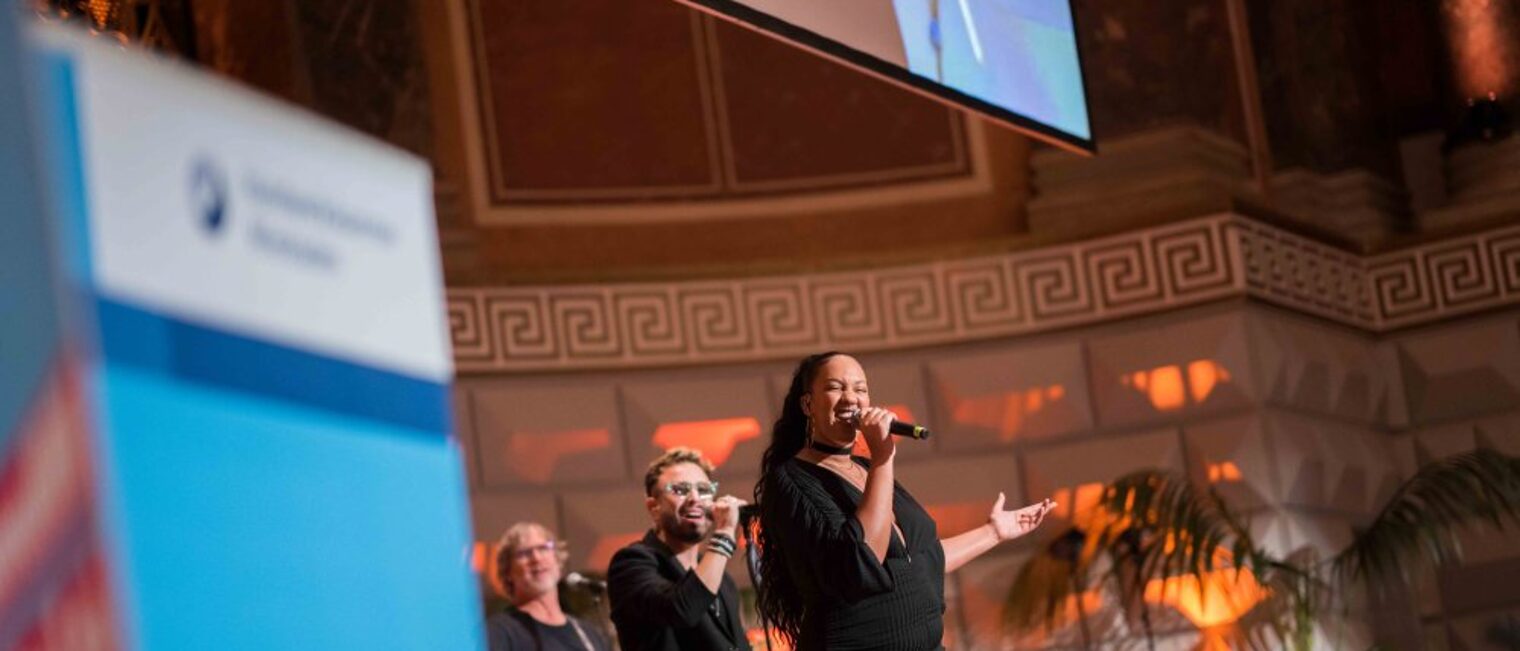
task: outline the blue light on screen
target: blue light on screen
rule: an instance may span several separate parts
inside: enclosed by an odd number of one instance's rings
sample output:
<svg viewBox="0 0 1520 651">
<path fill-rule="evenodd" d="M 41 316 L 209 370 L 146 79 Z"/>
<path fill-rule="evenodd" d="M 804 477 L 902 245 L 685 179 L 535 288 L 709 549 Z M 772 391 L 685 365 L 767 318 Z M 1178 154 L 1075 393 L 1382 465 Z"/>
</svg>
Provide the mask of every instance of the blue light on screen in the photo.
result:
<svg viewBox="0 0 1520 651">
<path fill-rule="evenodd" d="M 1091 138 L 1073 21 L 1067 0 L 893 0 L 910 72 L 1083 139 Z"/>
</svg>

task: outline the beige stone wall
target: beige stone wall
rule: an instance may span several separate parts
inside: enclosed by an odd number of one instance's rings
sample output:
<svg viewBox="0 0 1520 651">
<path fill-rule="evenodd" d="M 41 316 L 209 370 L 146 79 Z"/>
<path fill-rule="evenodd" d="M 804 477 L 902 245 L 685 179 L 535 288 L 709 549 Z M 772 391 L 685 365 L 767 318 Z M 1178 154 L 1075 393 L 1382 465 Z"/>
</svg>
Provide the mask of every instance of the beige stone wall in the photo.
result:
<svg viewBox="0 0 1520 651">
<path fill-rule="evenodd" d="M 1390 343 L 1405 384 L 1411 426 L 1393 438 L 1401 469 L 1406 472 L 1425 462 L 1482 446 L 1520 456 L 1520 319 L 1508 312 L 1403 334 Z M 1492 636 L 1507 625 L 1511 636 L 1520 617 L 1520 537 L 1512 528 L 1507 534 L 1481 530 L 1459 537 L 1466 557 L 1460 566 L 1423 574 L 1407 613 L 1417 616 L 1427 650 L 1505 648 Z"/>
</svg>

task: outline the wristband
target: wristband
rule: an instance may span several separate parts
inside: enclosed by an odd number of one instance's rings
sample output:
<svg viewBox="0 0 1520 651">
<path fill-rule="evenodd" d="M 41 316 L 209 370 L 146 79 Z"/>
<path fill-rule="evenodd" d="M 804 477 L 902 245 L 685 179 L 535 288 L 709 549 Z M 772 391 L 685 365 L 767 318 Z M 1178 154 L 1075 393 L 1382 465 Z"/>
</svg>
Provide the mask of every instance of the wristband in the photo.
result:
<svg viewBox="0 0 1520 651">
<path fill-rule="evenodd" d="M 721 533 L 714 533 L 708 541 L 708 550 L 731 559 L 737 548 L 737 544 L 731 536 Z"/>
</svg>

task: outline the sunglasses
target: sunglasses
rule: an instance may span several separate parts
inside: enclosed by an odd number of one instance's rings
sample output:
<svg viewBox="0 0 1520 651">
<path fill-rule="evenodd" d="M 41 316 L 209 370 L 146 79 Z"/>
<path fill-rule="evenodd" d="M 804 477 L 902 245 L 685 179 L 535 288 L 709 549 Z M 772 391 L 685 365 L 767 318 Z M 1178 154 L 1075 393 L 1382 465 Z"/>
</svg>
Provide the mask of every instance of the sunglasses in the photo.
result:
<svg viewBox="0 0 1520 651">
<path fill-rule="evenodd" d="M 715 497 L 719 486 L 717 482 L 688 482 L 684 481 L 666 484 L 662 489 L 667 493 L 680 498 L 685 498 L 695 493 L 698 498 L 711 499 Z"/>
</svg>

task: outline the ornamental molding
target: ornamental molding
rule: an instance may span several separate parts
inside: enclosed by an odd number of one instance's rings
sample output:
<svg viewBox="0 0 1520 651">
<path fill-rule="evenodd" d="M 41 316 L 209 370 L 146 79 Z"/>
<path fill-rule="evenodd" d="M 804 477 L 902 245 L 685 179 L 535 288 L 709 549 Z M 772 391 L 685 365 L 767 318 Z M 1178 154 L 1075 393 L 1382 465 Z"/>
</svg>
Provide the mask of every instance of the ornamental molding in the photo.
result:
<svg viewBox="0 0 1520 651">
<path fill-rule="evenodd" d="M 655 283 L 452 288 L 448 292 L 448 318 L 458 372 L 473 373 L 626 368 L 787 359 L 830 348 L 867 352 L 1014 336 L 1167 311 L 1231 297 L 1249 297 L 1377 333 L 1520 302 L 1520 225 L 1368 257 L 1361 256 L 1234 214 L 1224 214 L 1069 244 L 989 256 L 837 273 Z"/>
</svg>

